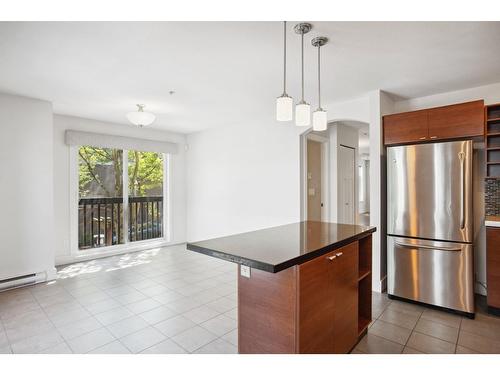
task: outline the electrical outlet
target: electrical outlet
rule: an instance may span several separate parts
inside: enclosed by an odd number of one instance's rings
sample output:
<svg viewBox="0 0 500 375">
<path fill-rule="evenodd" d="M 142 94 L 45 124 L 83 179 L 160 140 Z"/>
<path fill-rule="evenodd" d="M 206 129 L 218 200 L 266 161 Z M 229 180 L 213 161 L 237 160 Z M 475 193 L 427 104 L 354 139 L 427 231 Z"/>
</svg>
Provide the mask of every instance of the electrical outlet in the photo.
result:
<svg viewBox="0 0 500 375">
<path fill-rule="evenodd" d="M 250 268 L 251 267 L 242 265 L 241 264 L 240 271 L 241 276 L 248 278 L 250 278 L 250 273 L 251 275 Z"/>
</svg>

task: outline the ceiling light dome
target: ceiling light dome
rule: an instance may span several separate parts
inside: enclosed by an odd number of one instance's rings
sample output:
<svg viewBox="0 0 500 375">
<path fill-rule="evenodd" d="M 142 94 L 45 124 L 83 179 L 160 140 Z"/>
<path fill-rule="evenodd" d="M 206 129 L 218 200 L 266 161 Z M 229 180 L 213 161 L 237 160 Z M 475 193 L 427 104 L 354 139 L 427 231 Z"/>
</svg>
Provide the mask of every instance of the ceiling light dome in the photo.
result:
<svg viewBox="0 0 500 375">
<path fill-rule="evenodd" d="M 133 112 L 130 112 L 126 114 L 128 120 L 135 125 L 140 127 L 147 126 L 151 124 L 155 121 L 156 117 L 153 113 L 149 112 L 145 112 L 144 109 L 145 105 L 143 104 L 136 104 L 138 108 L 138 110 Z"/>
</svg>

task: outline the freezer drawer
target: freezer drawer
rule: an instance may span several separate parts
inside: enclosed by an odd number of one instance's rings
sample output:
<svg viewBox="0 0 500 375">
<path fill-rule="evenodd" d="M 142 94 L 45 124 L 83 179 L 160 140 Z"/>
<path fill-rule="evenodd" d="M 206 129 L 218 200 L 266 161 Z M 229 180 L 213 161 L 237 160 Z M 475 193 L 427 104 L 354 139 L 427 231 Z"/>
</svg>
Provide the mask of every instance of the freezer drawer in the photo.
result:
<svg viewBox="0 0 500 375">
<path fill-rule="evenodd" d="M 473 242 L 472 171 L 472 140 L 448 142 L 391 147 L 387 148 L 387 234 L 394 235 L 457 242 Z"/>
<path fill-rule="evenodd" d="M 388 294 L 412 300 L 469 313 L 474 313 L 473 272 L 473 248 L 472 244 L 455 243 L 413 239 L 401 237 L 387 236 L 388 280 Z"/>
</svg>

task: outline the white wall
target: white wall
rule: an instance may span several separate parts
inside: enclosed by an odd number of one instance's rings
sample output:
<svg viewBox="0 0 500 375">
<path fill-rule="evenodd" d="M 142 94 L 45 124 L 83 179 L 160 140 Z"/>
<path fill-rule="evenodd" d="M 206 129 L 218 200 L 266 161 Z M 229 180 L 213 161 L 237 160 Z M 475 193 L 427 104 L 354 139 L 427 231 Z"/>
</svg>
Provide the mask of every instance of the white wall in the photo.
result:
<svg viewBox="0 0 500 375">
<path fill-rule="evenodd" d="M 497 83 L 488 85 L 472 88 L 406 100 L 395 102 L 395 112 L 401 112 L 446 105 L 481 99 L 485 99 L 485 104 L 500 103 L 500 83 Z M 486 284 L 486 248 L 484 218 L 484 151 L 476 150 L 474 153 L 475 157 L 474 164 L 475 168 L 474 173 L 474 214 L 475 220 L 474 224 L 475 240 L 475 269 L 476 279 L 482 283 Z M 484 288 L 476 283 L 476 293 L 486 294 Z"/>
<path fill-rule="evenodd" d="M 51 279 L 55 276 L 53 238 L 54 229 L 53 222 L 53 147 L 52 124 L 52 106 L 49 102 L 16 96 L 0 94 L 0 184 L 1 188 L 0 201 L 0 236 L 1 240 L 0 253 L 0 280 L 35 273 L 47 272 L 47 278 Z"/>
<path fill-rule="evenodd" d="M 259 123 L 214 129 L 188 135 L 187 139 L 189 146 L 187 154 L 187 181 L 188 203 L 187 207 L 188 229 L 188 240 L 193 241 L 269 227 L 299 221 L 300 217 L 300 132 L 306 129 L 297 128 L 293 123 L 279 123 L 271 121 L 264 124 Z"/>
<path fill-rule="evenodd" d="M 116 124 L 69 116 L 54 115 L 53 144 L 54 142 L 54 185 L 55 207 L 55 248 L 56 264 L 68 263 L 76 259 L 70 248 L 70 147 L 65 144 L 64 138 L 65 130 L 69 129 L 140 138 L 174 142 L 180 144 L 178 154 L 171 155 L 170 159 L 172 168 L 170 197 L 171 213 L 171 234 L 170 243 L 177 243 L 184 242 L 186 238 L 186 200 L 185 167 L 185 135 L 156 130 L 152 128 L 140 128 L 130 125 Z"/>
</svg>

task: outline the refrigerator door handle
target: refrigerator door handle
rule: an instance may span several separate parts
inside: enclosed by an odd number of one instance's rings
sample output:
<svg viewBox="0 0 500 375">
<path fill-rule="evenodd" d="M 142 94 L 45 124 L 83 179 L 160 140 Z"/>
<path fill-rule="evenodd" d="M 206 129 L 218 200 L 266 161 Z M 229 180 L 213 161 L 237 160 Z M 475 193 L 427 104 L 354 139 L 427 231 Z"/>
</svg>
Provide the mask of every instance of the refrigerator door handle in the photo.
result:
<svg viewBox="0 0 500 375">
<path fill-rule="evenodd" d="M 465 183 L 465 156 L 464 152 L 459 152 L 458 155 L 460 161 L 461 183 L 461 209 L 460 224 L 460 228 L 463 230 L 465 227 L 465 192 L 466 188 Z"/>
<path fill-rule="evenodd" d="M 402 242 L 398 241 L 394 241 L 395 245 L 397 246 L 411 248 L 415 249 L 415 248 L 431 250 L 454 251 L 461 251 L 461 247 L 450 247 L 436 246 L 420 244 Z"/>
</svg>

